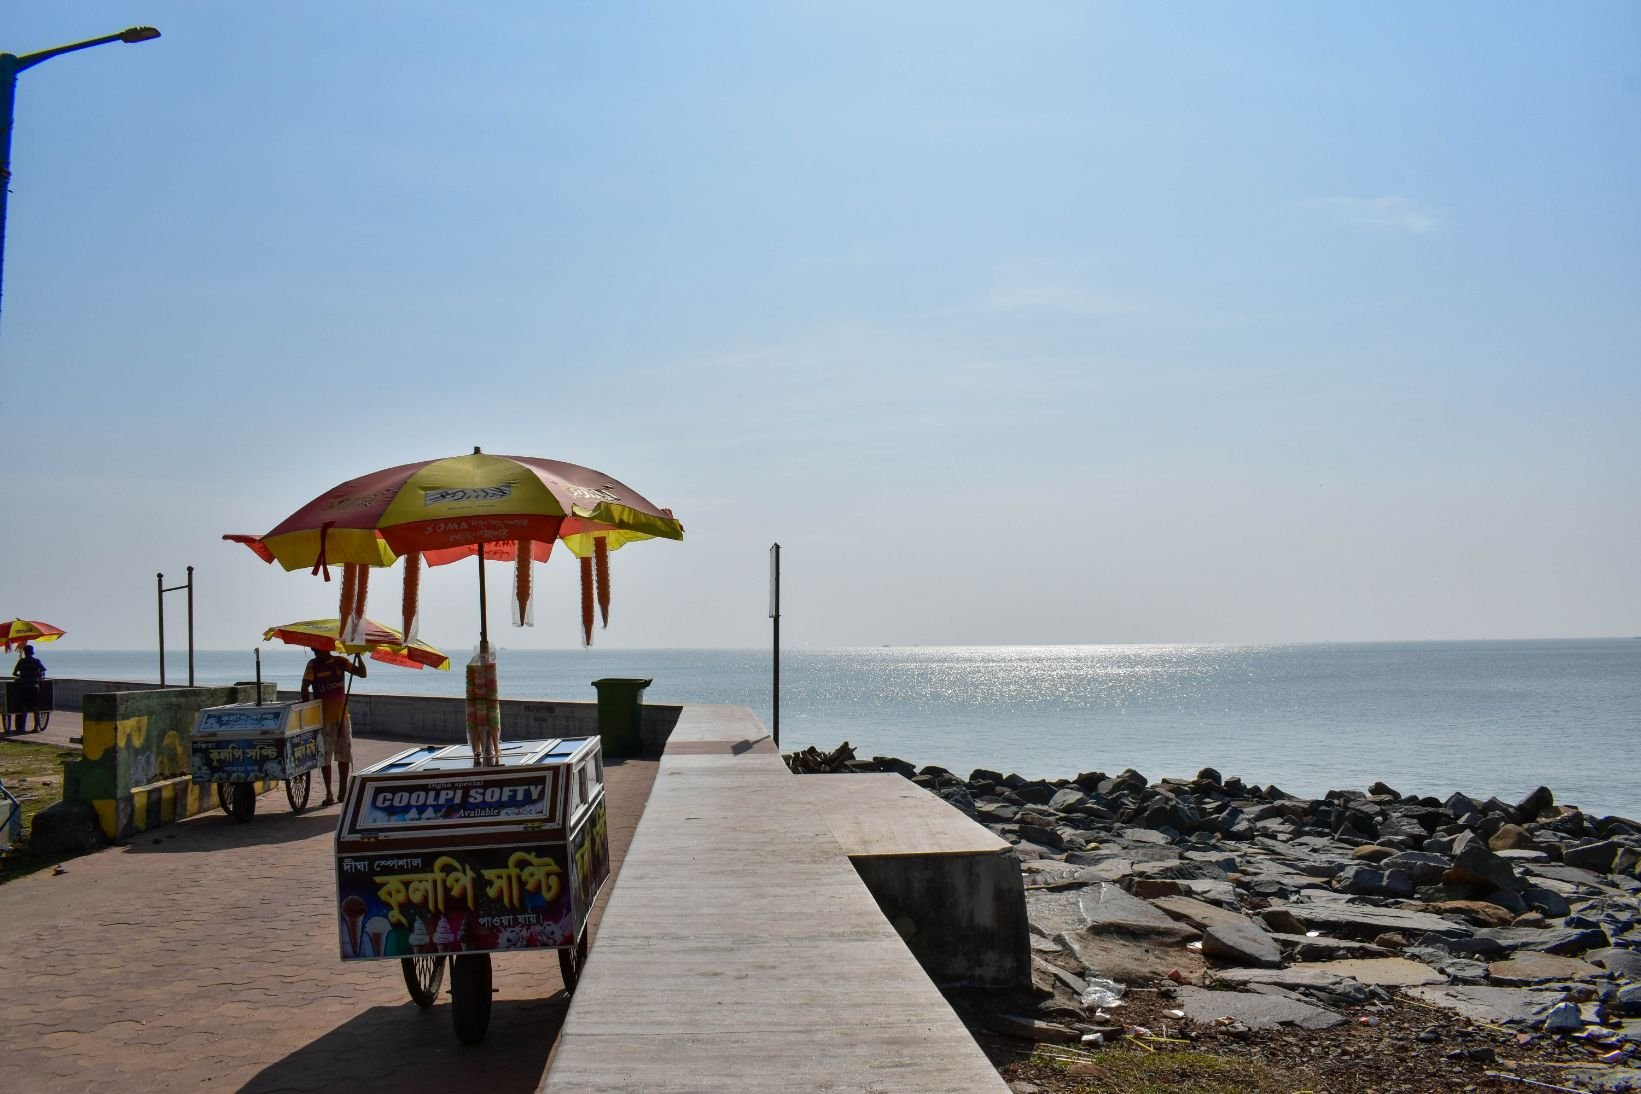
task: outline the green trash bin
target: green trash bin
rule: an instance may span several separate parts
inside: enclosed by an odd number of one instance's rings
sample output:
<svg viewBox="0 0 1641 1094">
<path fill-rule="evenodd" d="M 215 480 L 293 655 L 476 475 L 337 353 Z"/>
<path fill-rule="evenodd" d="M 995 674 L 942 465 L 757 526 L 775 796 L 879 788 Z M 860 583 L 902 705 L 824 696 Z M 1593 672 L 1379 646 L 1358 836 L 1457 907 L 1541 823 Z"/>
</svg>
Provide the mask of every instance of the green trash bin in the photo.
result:
<svg viewBox="0 0 1641 1094">
<path fill-rule="evenodd" d="M 642 696 L 644 689 L 652 683 L 652 679 L 630 678 L 604 678 L 592 682 L 597 691 L 597 719 L 604 755 L 610 758 L 637 756 L 643 751 L 640 730 L 642 714 Z"/>
</svg>

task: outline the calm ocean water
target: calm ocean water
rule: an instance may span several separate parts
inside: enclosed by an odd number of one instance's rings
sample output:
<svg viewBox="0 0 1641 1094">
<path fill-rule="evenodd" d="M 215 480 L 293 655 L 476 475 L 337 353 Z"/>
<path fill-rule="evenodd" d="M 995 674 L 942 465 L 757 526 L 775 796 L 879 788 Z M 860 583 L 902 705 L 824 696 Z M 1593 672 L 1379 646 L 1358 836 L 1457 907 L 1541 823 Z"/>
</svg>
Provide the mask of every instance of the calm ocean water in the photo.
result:
<svg viewBox="0 0 1641 1094">
<path fill-rule="evenodd" d="M 786 749 L 851 742 L 860 755 L 889 754 L 966 774 L 977 766 L 1049 778 L 1132 767 L 1151 778 L 1192 775 L 1203 766 L 1306 796 L 1383 780 L 1403 793 L 1494 795 L 1515 801 L 1542 782 L 1563 801 L 1596 813 L 1641 817 L 1641 640 L 1626 639 L 1243 646 L 907 647 L 782 651 L 781 744 Z M 502 650 L 498 667 L 504 697 L 592 701 L 591 680 L 608 676 L 652 678 L 648 701 L 746 704 L 770 724 L 770 660 L 767 650 Z M 83 651 L 55 645 L 39 647 L 52 675 L 157 681 L 155 653 Z M 459 696 L 467 651 L 453 654 L 452 672 L 414 671 L 376 664 L 359 691 Z M 197 652 L 197 682 L 221 683 L 253 677 L 252 653 Z M 304 659 L 300 650 L 264 648 L 263 677 L 294 687 Z M 187 680 L 184 653 L 167 654 L 168 681 Z"/>
</svg>

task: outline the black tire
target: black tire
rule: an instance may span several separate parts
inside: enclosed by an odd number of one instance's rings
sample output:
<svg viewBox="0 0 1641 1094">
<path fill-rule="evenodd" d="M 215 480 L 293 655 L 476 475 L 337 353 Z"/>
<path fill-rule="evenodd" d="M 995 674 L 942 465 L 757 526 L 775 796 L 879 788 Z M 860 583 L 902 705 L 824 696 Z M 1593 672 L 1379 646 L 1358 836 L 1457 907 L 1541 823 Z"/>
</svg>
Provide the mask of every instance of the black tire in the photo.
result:
<svg viewBox="0 0 1641 1094">
<path fill-rule="evenodd" d="M 306 771 L 285 780 L 285 793 L 293 813 L 300 813 L 308 804 L 311 793 L 311 771 Z"/>
<path fill-rule="evenodd" d="M 559 949 L 558 953 L 561 975 L 566 993 L 573 994 L 586 961 L 589 932 L 584 929 L 574 947 Z"/>
<path fill-rule="evenodd" d="M 452 1017 L 456 1035 L 463 1044 L 475 1045 L 484 1041 L 490 1015 L 492 998 L 492 974 L 489 954 L 461 954 L 452 959 Z"/>
<path fill-rule="evenodd" d="M 418 1006 L 425 1009 L 430 1007 L 436 1002 L 439 989 L 443 981 L 447 960 L 445 956 L 426 955 L 401 959 L 401 969 L 412 1001 Z"/>
<path fill-rule="evenodd" d="M 218 804 L 225 814 L 232 816 L 233 812 L 230 799 L 230 783 L 218 782 L 214 784 Z"/>
<path fill-rule="evenodd" d="M 49 724 L 52 712 L 48 709 L 43 709 L 34 711 L 33 726 L 35 732 L 43 732 Z"/>
<path fill-rule="evenodd" d="M 230 799 L 230 814 L 237 822 L 244 823 L 249 822 L 255 814 L 256 794 L 254 783 L 248 782 L 236 782 L 231 784 L 232 789 Z"/>
</svg>

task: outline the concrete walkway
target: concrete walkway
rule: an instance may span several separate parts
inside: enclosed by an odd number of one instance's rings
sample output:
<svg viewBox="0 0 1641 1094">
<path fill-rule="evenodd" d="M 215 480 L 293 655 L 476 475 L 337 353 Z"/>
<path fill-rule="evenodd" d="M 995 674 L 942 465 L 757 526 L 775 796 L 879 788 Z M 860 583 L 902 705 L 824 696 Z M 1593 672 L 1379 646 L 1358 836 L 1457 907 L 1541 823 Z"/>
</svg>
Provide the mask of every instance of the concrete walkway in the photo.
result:
<svg viewBox="0 0 1641 1094">
<path fill-rule="evenodd" d="M 688 706 L 672 733 L 650 798 L 559 1040 L 544 1089 L 555 1094 L 594 1092 L 750 1091 L 1001 1092 L 1007 1087 L 879 909 L 810 797 L 800 791 L 756 717 L 744 707 Z"/>
<path fill-rule="evenodd" d="M 129 844 L 70 861 L 61 876 L 45 872 L 0 885 L 0 1092 L 218 1088 L 257 1091 L 353 1090 L 528 1091 L 537 1088 L 566 1005 L 552 951 L 495 957 L 496 1000 L 486 1044 L 464 1048 L 452 1034 L 448 997 L 426 1012 L 410 1003 L 396 961 L 344 965 L 336 955 L 333 838 L 337 807 L 291 815 L 281 789 L 260 797 L 255 820 L 242 826 L 215 812 L 143 836 Z M 607 787 L 613 866 L 618 872 L 658 767 L 653 760 L 608 764 Z M 80 732 L 78 715 L 57 711 L 47 732 L 20 739 L 64 743 Z M 367 764 L 407 747 L 406 742 L 357 739 L 355 759 Z"/>
</svg>

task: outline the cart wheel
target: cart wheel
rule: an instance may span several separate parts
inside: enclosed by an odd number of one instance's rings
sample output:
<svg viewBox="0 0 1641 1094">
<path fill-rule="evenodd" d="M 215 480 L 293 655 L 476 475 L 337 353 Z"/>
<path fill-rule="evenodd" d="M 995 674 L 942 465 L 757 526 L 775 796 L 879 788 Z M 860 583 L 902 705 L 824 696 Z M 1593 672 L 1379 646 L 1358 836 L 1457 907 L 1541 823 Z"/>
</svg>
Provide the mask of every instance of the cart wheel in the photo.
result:
<svg viewBox="0 0 1641 1094">
<path fill-rule="evenodd" d="M 558 956 L 563 983 L 567 993 L 573 993 L 586 962 L 589 933 L 584 929 L 574 947 L 559 949 Z"/>
<path fill-rule="evenodd" d="M 233 812 L 230 800 L 230 784 L 223 782 L 214 783 L 216 796 L 219 806 L 225 814 L 232 816 Z"/>
<path fill-rule="evenodd" d="M 293 813 L 299 813 L 307 806 L 311 791 L 311 771 L 306 771 L 285 780 L 285 792 Z"/>
<path fill-rule="evenodd" d="M 483 1041 L 487 1030 L 492 1000 L 492 974 L 489 954 L 462 954 L 454 957 L 452 963 L 452 1017 L 456 1035 L 465 1044 L 474 1045 Z"/>
<path fill-rule="evenodd" d="M 229 805 L 230 815 L 238 822 L 243 823 L 251 821 L 255 811 L 256 795 L 254 784 L 249 782 L 236 782 L 231 784 L 232 789 Z"/>
<path fill-rule="evenodd" d="M 422 1008 L 430 1008 L 436 1001 L 438 992 L 443 980 L 447 958 L 443 956 L 419 956 L 414 958 L 401 958 L 401 969 L 412 1001 Z"/>
<path fill-rule="evenodd" d="M 48 709 L 44 710 L 38 710 L 34 711 L 33 726 L 35 732 L 43 732 L 48 726 L 52 712 Z"/>
</svg>

